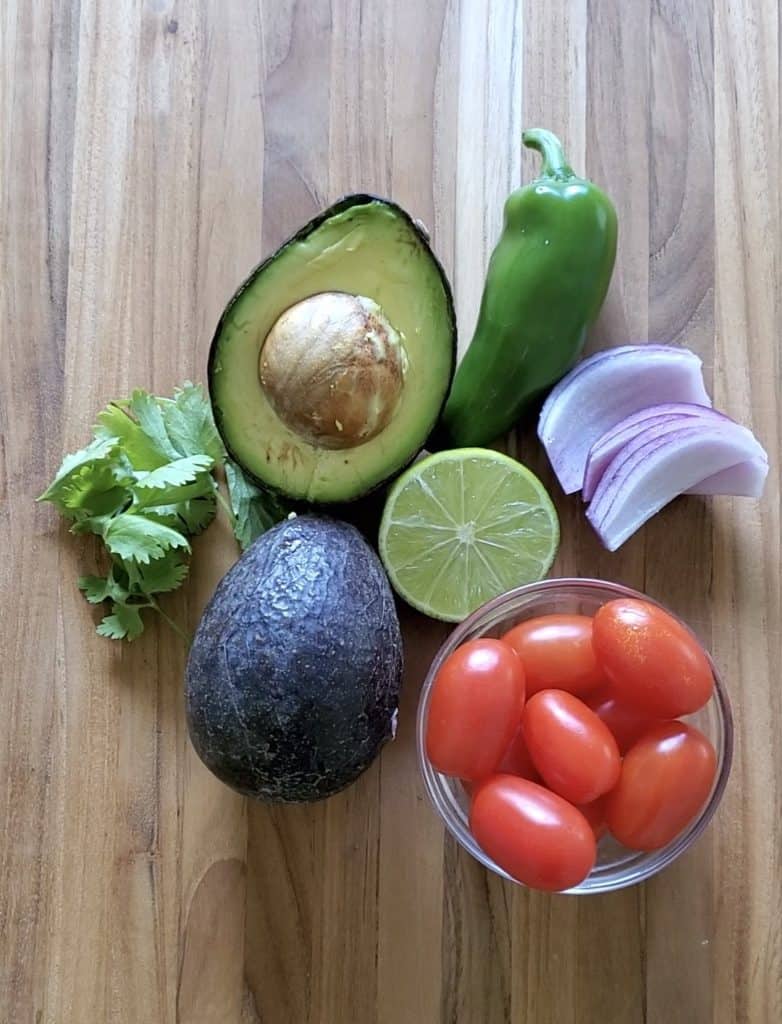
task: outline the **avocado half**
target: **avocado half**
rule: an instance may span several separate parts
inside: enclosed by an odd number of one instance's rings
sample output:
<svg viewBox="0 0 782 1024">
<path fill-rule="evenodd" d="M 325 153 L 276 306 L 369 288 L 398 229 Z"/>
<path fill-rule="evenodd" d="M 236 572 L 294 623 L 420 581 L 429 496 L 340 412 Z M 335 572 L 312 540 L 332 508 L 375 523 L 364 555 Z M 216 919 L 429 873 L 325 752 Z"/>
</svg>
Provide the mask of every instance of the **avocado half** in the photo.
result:
<svg viewBox="0 0 782 1024">
<path fill-rule="evenodd" d="M 294 499 L 320 503 L 351 502 L 397 474 L 420 451 L 438 420 L 450 386 L 456 359 L 456 325 L 451 288 L 422 228 L 395 203 L 366 194 L 346 196 L 310 222 L 256 268 L 231 299 L 218 324 L 209 356 L 208 382 L 215 421 L 231 457 L 258 482 Z"/>
</svg>

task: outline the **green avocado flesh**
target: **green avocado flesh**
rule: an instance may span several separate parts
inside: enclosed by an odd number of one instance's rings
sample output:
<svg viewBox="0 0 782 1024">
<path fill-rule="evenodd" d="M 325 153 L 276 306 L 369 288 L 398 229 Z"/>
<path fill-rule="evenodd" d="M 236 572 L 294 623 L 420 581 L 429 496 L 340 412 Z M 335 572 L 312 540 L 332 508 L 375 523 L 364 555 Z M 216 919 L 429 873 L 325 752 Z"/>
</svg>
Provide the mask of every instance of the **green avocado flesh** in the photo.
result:
<svg viewBox="0 0 782 1024">
<path fill-rule="evenodd" d="M 456 338 L 452 299 L 448 283 L 422 232 L 396 204 L 366 196 L 343 199 L 301 231 L 258 267 L 230 302 L 218 326 L 210 357 L 209 386 L 216 422 L 230 454 L 258 481 L 296 499 L 322 503 L 350 501 L 362 496 L 398 472 L 421 450 L 440 414 L 453 374 Z M 353 447 L 336 450 L 316 445 L 289 428 L 276 413 L 259 379 L 259 357 L 268 333 L 283 312 L 306 297 L 326 292 L 342 292 L 374 299 L 400 337 L 404 348 L 405 374 L 401 394 L 388 424 L 377 435 Z"/>
</svg>

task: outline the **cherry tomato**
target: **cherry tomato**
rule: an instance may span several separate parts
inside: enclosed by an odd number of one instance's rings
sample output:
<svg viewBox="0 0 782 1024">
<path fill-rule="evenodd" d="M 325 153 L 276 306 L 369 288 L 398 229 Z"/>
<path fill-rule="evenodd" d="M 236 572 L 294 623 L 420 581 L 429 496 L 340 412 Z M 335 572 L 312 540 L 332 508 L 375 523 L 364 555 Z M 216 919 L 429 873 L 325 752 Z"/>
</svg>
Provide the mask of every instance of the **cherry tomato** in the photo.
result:
<svg viewBox="0 0 782 1024">
<path fill-rule="evenodd" d="M 585 698 L 585 702 L 606 725 L 616 740 L 620 754 L 624 755 L 627 751 L 656 721 L 652 718 L 618 701 L 610 688 L 603 688 Z"/>
<path fill-rule="evenodd" d="M 510 774 L 537 782 L 541 781 L 540 776 L 533 763 L 525 742 L 520 725 L 514 737 L 496 769 L 498 773 Z"/>
<path fill-rule="evenodd" d="M 591 691 L 606 681 L 598 666 L 592 645 L 592 619 L 582 615 L 552 614 L 522 622 L 504 635 L 503 640 L 515 649 L 524 663 L 528 697 L 543 689 L 561 689 L 579 696 Z"/>
<path fill-rule="evenodd" d="M 484 851 L 515 879 L 533 888 L 554 891 L 570 888 L 583 880 L 593 868 L 596 854 L 595 837 L 583 814 L 560 797 L 534 782 L 512 775 L 495 775 L 477 789 L 470 810 L 470 826 L 474 836 Z"/>
<path fill-rule="evenodd" d="M 590 803 L 579 805 L 577 809 L 582 813 L 592 829 L 597 841 L 607 832 L 607 826 L 605 817 L 606 811 L 607 796 L 605 795 Z"/>
<path fill-rule="evenodd" d="M 517 654 L 499 639 L 481 638 L 464 643 L 447 658 L 435 678 L 429 707 L 426 734 L 426 748 L 429 759 L 438 771 L 470 780 L 480 779 L 490 774 L 496 767 L 509 745 L 517 728 L 525 694 L 523 665 Z"/>
<path fill-rule="evenodd" d="M 598 610 L 593 621 L 593 643 L 598 662 L 612 686 L 617 699 L 655 718 L 670 719 L 695 712 L 709 701 L 713 690 L 713 676 L 707 657 L 693 635 L 662 609 L 641 600 L 622 598 L 607 603 Z"/>
<path fill-rule="evenodd" d="M 548 787 L 572 803 L 577 804 L 589 803 L 610 790 L 616 783 L 620 769 L 620 757 L 616 742 L 605 724 L 579 698 L 560 690 L 545 690 L 536 694 L 527 702 L 522 715 L 522 732 L 533 762 Z"/>
<path fill-rule="evenodd" d="M 526 746 L 520 726 L 496 769 L 497 773 L 508 774 L 524 778 L 538 783 L 542 781 L 540 776 L 533 763 Z M 467 779 L 461 779 L 461 784 L 470 797 L 479 786 L 481 782 Z"/>
<path fill-rule="evenodd" d="M 663 847 L 678 835 L 699 811 L 711 790 L 716 770 L 716 754 L 709 740 L 698 730 L 680 721 L 656 724 L 631 748 L 624 759 L 618 784 L 607 799 L 606 814 L 608 828 L 618 841 L 631 849 L 647 851 Z"/>
</svg>

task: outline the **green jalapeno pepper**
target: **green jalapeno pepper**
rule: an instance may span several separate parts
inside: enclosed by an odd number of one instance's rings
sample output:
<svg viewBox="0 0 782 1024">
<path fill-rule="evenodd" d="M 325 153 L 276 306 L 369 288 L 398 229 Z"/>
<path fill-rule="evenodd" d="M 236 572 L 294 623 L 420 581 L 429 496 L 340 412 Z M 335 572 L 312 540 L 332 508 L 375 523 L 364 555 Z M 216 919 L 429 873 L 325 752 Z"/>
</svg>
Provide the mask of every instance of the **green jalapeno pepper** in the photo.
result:
<svg viewBox="0 0 782 1024">
<path fill-rule="evenodd" d="M 610 199 L 597 186 L 577 176 L 567 164 L 560 141 L 549 130 L 533 129 L 523 132 L 523 144 L 538 151 L 543 159 L 540 178 L 513 192 L 505 203 L 503 232 L 491 257 L 475 334 L 457 371 L 443 414 L 438 441 L 454 446 L 480 445 L 491 441 L 511 428 L 574 364 L 584 345 L 588 327 L 596 320 L 608 288 L 616 255 L 617 217 Z"/>
</svg>

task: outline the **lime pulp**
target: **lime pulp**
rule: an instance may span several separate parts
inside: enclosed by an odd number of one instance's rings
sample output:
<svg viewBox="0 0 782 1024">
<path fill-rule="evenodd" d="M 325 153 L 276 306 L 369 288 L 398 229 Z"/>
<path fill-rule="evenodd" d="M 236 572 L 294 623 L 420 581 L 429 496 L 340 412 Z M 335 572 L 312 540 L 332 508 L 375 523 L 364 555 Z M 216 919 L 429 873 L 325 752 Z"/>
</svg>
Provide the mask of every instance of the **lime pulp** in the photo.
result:
<svg viewBox="0 0 782 1024">
<path fill-rule="evenodd" d="M 403 473 L 389 491 L 379 532 L 379 551 L 394 589 L 405 601 L 431 617 L 454 622 L 464 619 L 482 604 L 508 590 L 544 578 L 552 564 L 560 541 L 557 513 L 543 485 L 529 469 L 509 457 L 489 449 L 467 448 L 440 452 L 420 460 Z"/>
</svg>

